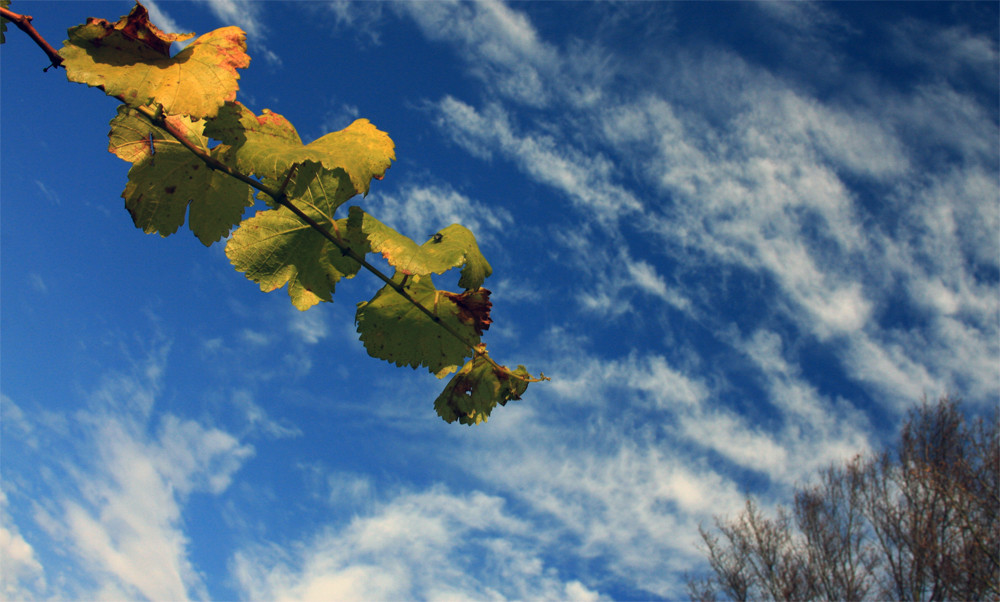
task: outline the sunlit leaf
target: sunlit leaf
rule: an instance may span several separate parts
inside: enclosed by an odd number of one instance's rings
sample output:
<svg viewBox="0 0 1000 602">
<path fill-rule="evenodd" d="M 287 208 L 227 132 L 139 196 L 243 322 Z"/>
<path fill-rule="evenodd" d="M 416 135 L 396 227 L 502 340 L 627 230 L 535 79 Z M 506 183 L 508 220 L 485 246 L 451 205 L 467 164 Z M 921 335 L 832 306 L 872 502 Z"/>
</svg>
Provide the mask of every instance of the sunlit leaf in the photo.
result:
<svg viewBox="0 0 1000 602">
<path fill-rule="evenodd" d="M 358 120 L 343 130 L 330 133 L 305 146 L 292 124 L 281 115 L 265 110 L 258 116 L 239 103 L 228 103 L 206 127 L 205 134 L 235 148 L 236 167 L 242 172 L 257 175 L 268 185 L 278 187 L 294 165 L 310 161 L 320 166 L 311 185 L 311 197 L 323 205 L 322 211 L 330 215 L 340 205 L 354 195 L 367 193 L 372 179 L 381 179 L 395 158 L 394 145 L 389 136 L 364 119 Z"/>
<path fill-rule="evenodd" d="M 171 42 L 189 40 L 195 34 L 169 34 L 162 32 L 151 23 L 145 8 L 138 2 L 130 13 L 114 24 L 103 19 L 91 18 L 85 24 L 71 28 L 60 52 L 69 80 L 101 88 L 109 95 L 119 97 L 131 106 L 160 105 L 165 114 L 201 118 L 215 116 L 224 102 L 235 99 L 239 76 L 237 69 L 248 67 L 250 59 L 246 53 L 245 34 L 239 27 L 224 27 L 200 36 L 175 56 L 170 56 Z"/>
<path fill-rule="evenodd" d="M 226 253 L 235 268 L 260 285 L 261 291 L 270 292 L 286 285 L 293 304 L 300 310 L 305 310 L 322 301 L 331 301 L 336 284 L 340 279 L 353 277 L 361 267 L 359 263 L 343 254 L 341 250 L 285 207 L 258 212 L 255 216 L 243 221 L 227 243 Z M 341 239 L 363 256 L 367 251 L 367 244 L 363 239 L 346 233 L 346 219 L 334 223 L 330 228 L 346 234 Z"/>
<path fill-rule="evenodd" d="M 356 207 L 351 207 L 352 222 L 360 223 L 373 251 L 380 253 L 398 272 L 411 275 L 440 274 L 455 267 L 462 267 L 459 286 L 466 289 L 478 289 L 492 272 L 492 268 L 480 251 L 472 231 L 458 224 L 453 224 L 432 235 L 428 241 L 419 246 L 410 238 L 394 230 Z"/>
<path fill-rule="evenodd" d="M 228 234 L 232 227 L 240 222 L 245 208 L 253 205 L 253 190 L 246 184 L 221 172 L 211 170 L 196 156 L 165 131 L 153 125 L 139 113 L 122 105 L 111 123 L 109 151 L 132 163 L 127 184 L 122 196 L 136 226 L 147 233 L 158 233 L 162 236 L 173 234 L 183 224 L 187 213 L 190 228 L 203 244 L 210 245 Z M 220 146 L 210 151 L 207 147 L 208 139 L 200 134 L 205 122 L 194 122 L 181 116 L 170 116 L 171 125 L 184 132 L 187 140 L 225 162 L 228 148 Z"/>
<path fill-rule="evenodd" d="M 415 368 L 422 365 L 440 377 L 455 371 L 472 352 L 472 348 L 454 337 L 428 316 L 390 287 L 385 285 L 371 301 L 359 303 L 356 315 L 357 329 L 369 355 L 403 366 L 407 365 Z M 473 345 L 478 343 L 483 321 L 477 320 L 468 306 L 460 306 L 455 299 L 462 296 L 437 290 L 429 276 L 406 278 L 405 289 L 414 299 L 433 313 L 439 321 L 449 326 Z M 489 323 L 488 291 L 479 295 L 479 317 Z M 393 281 L 403 283 L 404 274 L 397 274 Z M 485 299 L 487 306 L 480 303 Z"/>
<path fill-rule="evenodd" d="M 484 344 L 477 348 L 478 353 L 455 374 L 435 401 L 435 409 L 444 420 L 450 423 L 458 420 L 461 424 L 473 425 L 486 421 L 497 404 L 504 406 L 508 401 L 520 399 L 529 384 L 527 380 L 532 378 L 523 365 L 512 371 L 503 366 L 497 367 L 488 361 Z"/>
</svg>

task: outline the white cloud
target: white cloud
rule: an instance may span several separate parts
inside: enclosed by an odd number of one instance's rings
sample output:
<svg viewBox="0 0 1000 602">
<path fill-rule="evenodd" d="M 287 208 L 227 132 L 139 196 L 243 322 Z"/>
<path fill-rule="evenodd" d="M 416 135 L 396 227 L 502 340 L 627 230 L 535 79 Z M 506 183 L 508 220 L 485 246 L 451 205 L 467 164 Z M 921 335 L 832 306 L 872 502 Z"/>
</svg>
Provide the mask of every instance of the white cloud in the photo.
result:
<svg viewBox="0 0 1000 602">
<path fill-rule="evenodd" d="M 50 203 L 57 206 L 61 205 L 61 200 L 58 194 L 51 188 L 43 182 L 39 180 L 35 180 L 34 182 L 45 199 Z"/>
<path fill-rule="evenodd" d="M 585 277 L 590 279 L 587 285 L 573 288 L 572 293 L 581 307 L 588 312 L 612 318 L 617 318 L 636 312 L 633 300 L 637 291 L 651 296 L 677 310 L 686 312 L 691 309 L 691 302 L 678 286 L 669 285 L 652 264 L 632 256 L 627 244 L 617 234 L 585 226 L 577 226 L 557 230 L 553 239 L 563 248 L 556 251 L 563 265 L 575 271 L 578 278 Z"/>
<path fill-rule="evenodd" d="M 314 307 L 307 311 L 289 310 L 289 331 L 295 335 L 303 342 L 307 344 L 314 345 L 324 338 L 329 335 L 329 329 L 323 307 Z"/>
<path fill-rule="evenodd" d="M 246 390 L 238 390 L 232 394 L 231 402 L 242 412 L 247 425 L 246 434 L 258 432 L 273 438 L 289 438 L 301 436 L 303 431 L 284 420 L 276 420 L 271 418 L 262 406 L 255 402 L 252 393 Z"/>
<path fill-rule="evenodd" d="M 241 551 L 233 559 L 232 572 L 245 596 L 251 599 L 284 600 L 384 599 L 494 599 L 557 598 L 596 599 L 598 594 L 574 579 L 564 583 L 540 555 L 529 524 L 509 514 L 502 499 L 478 492 L 457 495 L 437 486 L 425 491 L 401 493 L 341 528 L 326 527 L 317 535 L 295 545 L 292 551 L 283 551 L 273 546 L 259 546 Z"/>
<path fill-rule="evenodd" d="M 611 56 L 606 80 L 589 80 L 604 103 L 583 104 L 569 80 L 572 45 L 553 47 L 515 7 L 514 35 L 480 6 L 414 17 L 432 39 L 446 39 L 470 58 L 469 73 L 488 82 L 487 100 L 480 107 L 448 95 L 433 104 L 442 132 L 478 158 L 513 162 L 525 176 L 565 194 L 576 211 L 556 225 L 559 261 L 580 279 L 573 292 L 581 308 L 622 321 L 652 299 L 692 316 L 737 354 L 736 366 L 682 368 L 653 351 L 636 350 L 624 357 L 583 353 L 589 340 L 574 340 L 544 356 L 552 382 L 533 389 L 531 406 L 508 406 L 490 433 L 477 473 L 538 512 L 546 512 L 583 543 L 583 554 L 607 553 L 616 571 L 662 595 L 677 593 L 676 582 L 650 571 L 642 558 L 670 558 L 683 566 L 685 553 L 642 541 L 639 533 L 668 531 L 693 543 L 698 508 L 715 515 L 737 507 L 736 475 L 751 470 L 784 493 L 822 468 L 870 448 L 867 409 L 820 390 L 799 365 L 798 344 L 819 344 L 839 361 L 831 370 L 842 370 L 891 413 L 951 389 L 994 401 L 998 394 L 1000 292 L 994 276 L 1000 268 L 1000 214 L 995 120 L 988 107 L 950 81 L 973 72 L 990 88 L 996 80 L 996 43 L 978 38 L 961 45 L 953 31 L 929 43 L 949 56 L 939 74 L 900 90 L 875 74 L 853 73 L 832 48 L 856 33 L 832 11 L 815 4 L 767 3 L 757 8 L 786 26 L 778 46 L 802 52 L 781 76 L 717 48 L 636 58 L 650 77 L 620 89 L 600 85 L 625 73 Z M 744 299 L 727 285 L 727 272 L 755 281 L 765 296 L 746 300 L 766 307 L 739 308 Z M 933 52 L 920 52 L 923 28 L 910 28 L 895 48 L 934 68 Z M 850 91 L 831 99 L 829 80 L 816 86 L 816 73 L 852 83 Z M 737 378 L 748 378 L 761 387 L 760 399 L 732 400 L 747 388 Z M 509 53 L 475 50 L 473 43 L 504 38 Z M 527 71 L 522 92 L 506 90 L 505 78 Z M 676 261 L 678 274 L 641 247 L 647 245 Z M 691 463 L 692 449 L 714 460 L 711 470 Z M 700 357 L 681 342 L 680 357 Z M 496 32 L 482 31 L 480 23 L 494 23 Z"/>
<path fill-rule="evenodd" d="M 321 136 L 329 132 L 339 131 L 346 128 L 361 116 L 358 106 L 341 103 L 339 107 L 333 107 L 329 109 L 324 117 L 321 127 L 322 132 Z"/>
<path fill-rule="evenodd" d="M 863 412 L 846 403 L 831 399 L 819 393 L 802 375 L 797 365 L 786 358 L 783 341 L 773 332 L 757 331 L 749 339 L 734 342 L 734 346 L 742 350 L 759 368 L 769 394 L 767 400 L 776 411 L 778 427 L 769 429 L 786 456 L 766 470 L 771 479 L 790 486 L 806 481 L 827 465 L 844 462 L 855 454 L 869 451 L 867 420 Z M 739 417 L 746 431 L 752 430 L 747 417 Z"/>
<path fill-rule="evenodd" d="M 699 563 L 697 523 L 710 520 L 712 514 L 737 509 L 743 498 L 734 482 L 648 432 L 658 430 L 660 417 L 634 426 L 632 412 L 619 407 L 627 415 L 621 418 L 612 408 L 624 398 L 608 395 L 594 401 L 608 412 L 580 421 L 560 416 L 555 424 L 538 404 L 505 408 L 504 421 L 515 425 L 488 433 L 489 445 L 477 441 L 469 467 L 480 477 L 529 508 L 544 526 L 545 537 L 558 541 L 561 555 L 600 560 L 618 579 L 661 596 L 674 597 L 682 594 L 675 577 Z"/>
<path fill-rule="evenodd" d="M 48 287 L 45 281 L 40 274 L 35 273 L 31 273 L 29 276 L 30 283 L 32 288 L 36 291 L 44 295 L 48 292 Z"/>
<path fill-rule="evenodd" d="M 803 88 L 721 50 L 661 56 L 652 74 L 670 74 L 635 97 L 592 105 L 577 104 L 557 122 L 516 117 L 502 102 L 530 103 L 516 95 L 502 93 L 480 109 L 447 95 L 435 105 L 441 127 L 457 143 L 483 159 L 499 155 L 515 163 L 528 177 L 562 191 L 583 213 L 593 215 L 616 242 L 625 219 L 659 233 L 669 253 L 683 262 L 693 250 L 709 259 L 771 279 L 777 287 L 773 310 L 792 319 L 806 332 L 824 341 L 848 340 L 842 359 L 855 377 L 881 391 L 905 383 L 900 392 L 958 381 L 979 394 L 996 394 L 993 344 L 982 362 L 961 366 L 939 351 L 959 343 L 959 357 L 973 358 L 972 349 L 996 338 L 997 285 L 984 283 L 975 275 L 981 266 L 987 274 L 998 269 L 1000 214 L 995 127 L 985 107 L 951 83 L 961 72 L 994 82 L 998 54 L 992 41 L 955 30 L 934 30 L 926 47 L 928 26 L 912 23 L 892 29 L 895 53 L 930 66 L 928 47 L 938 48 L 949 59 L 934 68 L 946 77 L 924 81 L 904 93 L 865 76 L 849 102 L 820 101 Z M 544 88 L 527 87 L 540 102 L 573 95 L 566 76 L 569 50 L 545 43 L 523 13 L 505 7 L 503 20 L 483 6 L 413 16 L 431 38 L 445 39 L 465 50 L 475 41 L 504 40 L 508 54 L 486 50 L 476 55 L 492 69 L 512 69 L 518 55 L 536 73 L 549 73 Z M 576 293 L 582 308 L 609 316 L 627 315 L 633 304 L 619 293 L 631 285 L 697 316 L 703 309 L 650 274 L 644 258 L 612 253 L 609 262 L 624 259 L 629 275 L 603 276 L 594 269 L 595 284 Z M 880 322 L 895 301 L 888 292 L 899 281 L 910 290 L 906 302 L 926 308 L 938 339 L 924 344 L 928 352 L 892 346 L 894 335 L 881 332 Z M 764 3 L 758 8 L 790 26 L 788 47 L 803 47 L 807 41 L 856 35 L 832 13 L 816 6 Z M 633 173 L 659 189 L 659 200 L 642 200 L 629 189 L 627 174 L 615 165 L 634 166 Z M 827 42 L 810 50 L 824 54 L 832 77 L 845 77 Z M 927 149 L 942 149 L 960 161 L 955 164 L 928 163 Z M 873 184 L 879 198 L 860 198 L 854 177 Z M 882 377 L 864 365 L 869 355 L 889 369 Z M 477 24 L 463 29 L 441 28 L 444 23 Z M 573 124 L 575 137 L 562 135 L 563 124 Z M 602 141 L 612 152 L 595 152 Z M 586 137 L 588 122 L 598 136 Z M 575 249 L 572 234 L 562 241 Z"/>
<path fill-rule="evenodd" d="M 463 224 L 472 231 L 480 243 L 496 239 L 505 228 L 513 224 L 513 219 L 509 212 L 500 207 L 488 207 L 484 203 L 474 200 L 445 184 L 411 184 L 402 188 L 398 193 L 390 194 L 380 193 L 369 209 L 375 217 L 417 241 L 422 242 L 434 233 L 453 223 Z"/>
<path fill-rule="evenodd" d="M 166 13 L 160 7 L 157 0 L 148 0 L 142 4 L 146 7 L 149 14 L 150 21 L 158 28 L 165 33 L 194 33 L 189 30 L 184 29 Z"/>
<path fill-rule="evenodd" d="M 194 491 L 217 495 L 228 487 L 234 474 L 254 451 L 226 432 L 170 414 L 155 414 L 153 403 L 161 388 L 167 345 L 161 345 L 133 365 L 133 373 L 106 378 L 102 387 L 91 396 L 91 408 L 76 412 L 71 433 L 55 433 L 61 445 L 71 445 L 74 461 L 68 465 L 46 458 L 40 470 L 49 493 L 34 500 L 34 519 L 64 552 L 65 564 L 60 572 L 73 565 L 89 577 L 89 583 L 60 583 L 66 590 L 60 596 L 167 599 L 176 600 L 207 596 L 202 578 L 189 560 L 188 539 L 183 530 L 182 513 L 185 501 Z M 47 428 L 44 422 L 32 425 L 36 434 Z"/>
<path fill-rule="evenodd" d="M 508 113 L 497 104 L 490 105 L 482 112 L 448 95 L 435 106 L 439 125 L 457 143 L 478 156 L 488 156 L 497 149 L 537 181 L 563 192 L 580 210 L 593 213 L 600 219 L 614 219 L 635 213 L 642 206 L 634 194 L 614 181 L 615 166 L 607 157 L 582 153 L 570 145 L 561 144 L 549 134 L 519 134 L 511 123 Z"/>
<path fill-rule="evenodd" d="M 548 79 L 558 73 L 558 56 L 552 47 L 540 42 L 537 34 L 530 22 L 524 15 L 498 1 L 489 0 L 474 4 L 460 4 L 455 2 L 423 4 L 404 3 L 400 5 L 422 29 L 428 38 L 447 40 L 457 44 L 460 53 L 467 61 L 471 72 L 504 95 L 530 105 L 545 105 L 549 100 Z"/>
<path fill-rule="evenodd" d="M 333 14 L 338 27 L 365 35 L 373 44 L 380 44 L 380 36 L 377 26 L 382 17 L 384 3 L 377 2 L 339 0 L 332 0 L 324 5 L 325 9 Z"/>
<path fill-rule="evenodd" d="M 250 346 L 258 347 L 268 345 L 272 339 L 265 333 L 248 328 L 243 328 L 240 334 L 241 339 Z"/>
<path fill-rule="evenodd" d="M 683 416 L 707 414 L 700 409 L 716 402 L 712 387 L 654 354 L 635 352 L 620 360 L 610 360 L 586 353 L 580 345 L 569 340 L 566 345 L 541 351 L 552 382 L 529 390 L 531 403 L 507 404 L 501 417 L 468 441 L 467 453 L 459 454 L 460 466 L 526 507 L 530 516 L 545 528 L 538 530 L 565 556 L 600 562 L 617 579 L 660 596 L 675 597 L 684 594 L 676 576 L 699 564 L 697 524 L 710 521 L 713 514 L 738 510 L 743 499 L 736 481 L 724 472 L 730 465 L 706 462 L 703 454 L 692 454 L 691 436 L 678 422 Z M 559 340 L 555 331 L 546 340 Z"/>
<path fill-rule="evenodd" d="M 221 21 L 227 25 L 235 25 L 244 30 L 251 39 L 262 35 L 266 29 L 261 14 L 263 5 L 247 0 L 202 0 L 217 17 Z"/>
<path fill-rule="evenodd" d="M 997 81 L 995 76 L 1000 58 L 996 40 L 985 36 L 977 35 L 964 27 L 942 27 L 914 20 L 909 20 L 888 27 L 893 51 L 904 59 L 922 66 L 936 73 L 942 73 L 951 80 L 967 77 L 984 86 L 991 86 L 995 94 Z"/>
<path fill-rule="evenodd" d="M 4 492 L 0 490 L 0 560 L 0 592 L 5 600 L 33 599 L 46 589 L 44 569 L 36 557 L 33 547 L 23 537 L 7 512 L 7 498 Z"/>
<path fill-rule="evenodd" d="M 180 600 L 204 596 L 204 585 L 188 558 L 187 539 L 182 530 L 181 509 L 186 496 L 193 491 L 220 492 L 228 486 L 233 473 L 252 452 L 251 448 L 241 445 L 228 434 L 166 415 L 157 440 L 144 440 L 138 426 L 113 415 L 89 417 L 93 431 L 94 466 L 80 468 L 75 481 L 80 493 L 62 491 L 42 509 L 40 519 L 53 538 L 66 540 L 74 554 L 74 560 L 93 574 L 98 582 L 121 589 L 129 596 L 140 595 L 152 599 Z"/>
<path fill-rule="evenodd" d="M 6 433 L 26 442 L 32 447 L 36 447 L 38 443 L 34 433 L 35 429 L 32 423 L 21 408 L 8 396 L 4 394 L 0 394 L 0 415 L 2 415 L 2 427 Z"/>
<path fill-rule="evenodd" d="M 271 65 L 280 66 L 282 61 L 278 55 L 263 43 L 267 29 L 262 4 L 251 0 L 200 0 L 219 20 L 222 26 L 237 26 L 247 34 L 247 44 L 252 56 L 263 56 Z M 196 33 L 200 35 L 208 32 L 204 31 L 194 32 L 175 21 L 160 5 L 156 0 L 149 0 L 143 3 L 149 12 L 151 22 L 164 32 L 171 33 Z M 184 49 L 193 39 L 175 44 L 174 50 Z"/>
</svg>

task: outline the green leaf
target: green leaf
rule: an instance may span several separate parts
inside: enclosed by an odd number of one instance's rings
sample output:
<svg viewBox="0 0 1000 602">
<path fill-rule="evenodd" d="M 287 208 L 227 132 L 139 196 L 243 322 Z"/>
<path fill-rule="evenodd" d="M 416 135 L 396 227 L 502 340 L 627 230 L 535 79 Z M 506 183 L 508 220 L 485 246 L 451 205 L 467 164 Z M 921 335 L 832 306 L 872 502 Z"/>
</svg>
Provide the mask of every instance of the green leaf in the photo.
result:
<svg viewBox="0 0 1000 602">
<path fill-rule="evenodd" d="M 356 315 L 357 329 L 369 355 L 394 363 L 399 366 L 408 365 L 414 368 L 423 365 L 440 378 L 456 370 L 463 361 L 472 354 L 472 348 L 459 340 L 388 285 L 379 290 L 371 301 L 359 303 Z M 470 303 L 460 304 L 459 300 L 467 300 L 467 296 L 436 290 L 430 276 L 406 276 L 398 272 L 393 281 L 401 285 L 406 277 L 405 291 L 415 300 L 433 313 L 439 321 L 449 326 L 473 345 L 478 344 L 482 329 L 489 326 L 489 292 L 484 289 L 477 290 L 476 309 L 470 309 Z"/>
<path fill-rule="evenodd" d="M 133 164 L 129 171 L 129 179 L 122 196 L 136 226 L 147 233 L 158 233 L 164 237 L 174 233 L 183 224 L 189 209 L 189 227 L 204 245 L 209 246 L 228 234 L 232 227 L 240 222 L 245 208 L 253 205 L 253 188 L 223 173 L 209 169 L 203 162 L 164 130 L 153 125 L 137 112 L 121 104 L 118 109 L 118 116 L 111 121 L 109 151 Z M 207 147 L 208 139 L 202 135 L 203 121 L 194 122 L 180 115 L 165 118 L 186 133 L 187 140 L 226 163 L 229 149 L 221 144 L 210 151 Z"/>
<path fill-rule="evenodd" d="M 473 232 L 458 224 L 453 224 L 441 230 L 420 246 L 410 239 L 377 220 L 357 207 L 350 207 L 352 223 L 360 223 L 363 231 L 368 238 L 372 251 L 381 253 L 386 260 L 401 273 L 411 275 L 441 274 L 452 268 L 462 266 L 459 286 L 468 290 L 478 289 L 492 272 L 492 268 L 480 251 Z"/>
<path fill-rule="evenodd" d="M 150 23 L 146 9 L 137 3 L 131 12 L 115 23 L 100 19 L 89 19 L 86 24 L 71 28 L 60 52 L 69 80 L 101 88 L 109 95 L 117 97 L 134 107 L 158 104 L 166 115 L 187 115 L 195 119 L 215 116 L 224 102 L 235 99 L 239 76 L 237 69 L 248 67 L 250 59 L 246 53 L 245 34 L 239 27 L 224 27 L 200 36 L 174 57 L 169 56 L 171 43 L 192 38 L 195 34 L 165 34 Z"/>
<path fill-rule="evenodd" d="M 311 195 L 315 202 L 322 204 L 322 212 L 330 215 L 344 202 L 357 194 L 367 194 L 371 179 L 381 179 L 395 158 L 393 142 L 385 132 L 380 131 L 367 120 L 359 119 L 342 131 L 330 133 L 307 145 L 303 145 L 294 127 L 282 116 L 265 109 L 259 117 L 238 102 L 228 103 L 206 127 L 205 134 L 235 148 L 236 168 L 245 173 L 258 175 L 264 183 L 278 188 L 293 166 L 313 161 L 319 166 L 314 180 L 310 181 Z"/>
<path fill-rule="evenodd" d="M 295 307 L 303 311 L 322 301 L 331 301 L 336 284 L 340 279 L 353 277 L 360 268 L 360 264 L 344 254 L 339 248 L 285 207 L 258 212 L 255 216 L 243 221 L 231 237 L 226 247 L 226 253 L 235 268 L 260 285 L 261 291 L 270 292 L 288 284 L 288 292 Z M 341 239 L 362 257 L 367 251 L 367 245 L 363 238 L 348 233 Z M 347 231 L 346 219 L 330 224 L 324 220 L 319 223 L 328 227 L 336 234 Z"/>
<path fill-rule="evenodd" d="M 527 388 L 529 379 L 534 379 L 522 365 L 514 372 L 503 366 L 497 367 L 488 360 L 484 344 L 477 347 L 477 354 L 456 374 L 452 378 L 435 401 L 435 409 L 444 420 L 450 423 L 457 420 L 462 424 L 473 425 L 486 421 L 497 404 L 504 406 L 508 401 L 520 399 Z"/>
</svg>

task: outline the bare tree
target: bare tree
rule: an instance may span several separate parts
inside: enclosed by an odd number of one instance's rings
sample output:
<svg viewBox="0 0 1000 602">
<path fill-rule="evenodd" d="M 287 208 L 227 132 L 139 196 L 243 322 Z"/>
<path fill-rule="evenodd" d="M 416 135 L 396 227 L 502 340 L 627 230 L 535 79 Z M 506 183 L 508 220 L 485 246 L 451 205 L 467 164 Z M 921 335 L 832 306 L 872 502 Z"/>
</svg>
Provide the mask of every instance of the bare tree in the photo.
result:
<svg viewBox="0 0 1000 602">
<path fill-rule="evenodd" d="M 735 521 L 716 518 L 714 530 L 700 529 L 712 573 L 706 578 L 688 580 L 689 594 L 696 600 L 950 600 L 1000 600 L 1000 441 L 997 410 L 989 420 L 967 425 L 957 402 L 947 397 L 932 405 L 925 402 L 906 417 L 896 449 L 868 458 L 858 456 L 845 465 L 824 469 L 817 484 L 797 490 L 791 513 L 779 507 L 776 518 L 767 518 L 751 500 Z"/>
</svg>

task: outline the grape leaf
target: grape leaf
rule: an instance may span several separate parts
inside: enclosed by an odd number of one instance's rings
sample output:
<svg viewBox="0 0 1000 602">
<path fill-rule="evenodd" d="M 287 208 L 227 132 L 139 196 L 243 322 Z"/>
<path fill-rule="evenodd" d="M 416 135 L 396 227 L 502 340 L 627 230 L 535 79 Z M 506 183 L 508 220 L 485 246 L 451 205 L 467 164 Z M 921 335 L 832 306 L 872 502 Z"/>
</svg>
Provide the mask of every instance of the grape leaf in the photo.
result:
<svg viewBox="0 0 1000 602">
<path fill-rule="evenodd" d="M 497 404 L 504 405 L 511 400 L 518 400 L 528 387 L 528 380 L 533 378 L 522 365 L 514 372 L 503 366 L 497 367 L 488 361 L 484 344 L 477 346 L 477 353 L 459 372 L 455 374 L 435 401 L 435 409 L 444 420 L 450 423 L 457 420 L 462 424 L 472 425 L 487 421 L 490 414 Z"/>
<path fill-rule="evenodd" d="M 307 145 L 303 145 L 294 127 L 281 115 L 265 110 L 258 117 L 237 101 L 225 105 L 206 127 L 205 134 L 235 148 L 236 168 L 243 172 L 257 175 L 268 185 L 278 187 L 294 165 L 312 161 L 321 167 L 311 185 L 311 196 L 316 199 L 323 197 L 323 212 L 331 215 L 338 206 L 356 194 L 367 194 L 371 179 L 381 179 L 395 158 L 394 144 L 387 134 L 379 130 L 367 120 L 359 119 L 343 130 L 330 133 Z"/>
<path fill-rule="evenodd" d="M 334 220 L 334 213 L 339 206 L 356 194 L 368 192 L 371 178 L 381 178 L 395 157 L 392 139 L 365 120 L 358 120 L 342 131 L 329 134 L 309 145 L 303 145 L 293 125 L 282 116 L 266 110 L 258 117 L 239 103 L 226 103 L 217 117 L 208 121 L 204 133 L 232 148 L 236 169 L 244 173 L 257 175 L 266 185 L 284 189 L 287 199 L 361 255 L 371 251 L 360 227 L 347 228 L 347 220 Z M 338 248 L 283 206 L 271 211 L 260 212 L 237 229 L 226 248 L 227 255 L 236 269 L 258 283 L 264 291 L 274 290 L 286 284 L 294 305 L 302 311 L 321 301 L 331 301 L 335 284 L 341 277 L 353 277 L 361 265 L 346 256 Z"/>
<path fill-rule="evenodd" d="M 370 356 L 392 362 L 399 366 L 408 365 L 414 368 L 423 365 L 440 378 L 455 371 L 473 349 L 460 341 L 389 286 L 384 286 L 370 301 L 359 303 L 356 315 L 357 331 Z M 460 306 L 454 299 L 460 295 L 447 294 L 435 288 L 430 276 L 407 277 L 398 272 L 394 278 L 395 283 L 402 283 L 405 276 L 408 280 L 406 290 L 415 300 L 428 309 L 443 323 L 451 327 L 472 344 L 478 344 L 481 324 L 472 316 L 468 308 Z M 487 306 L 479 317 L 489 322 Z M 484 295 L 488 306 L 488 291 Z"/>
<path fill-rule="evenodd" d="M 441 230 L 420 246 L 410 239 L 377 220 L 357 207 L 351 207 L 352 223 L 360 223 L 373 251 L 381 253 L 386 260 L 401 273 L 412 275 L 440 274 L 454 267 L 462 266 L 459 286 L 468 290 L 478 289 L 492 272 L 492 268 L 480 251 L 473 232 L 458 224 L 453 224 Z"/>
<path fill-rule="evenodd" d="M 226 100 L 235 100 L 239 76 L 237 69 L 248 67 L 250 59 L 246 52 L 245 33 L 238 27 L 224 27 L 200 36 L 174 57 L 170 56 L 171 42 L 189 40 L 195 34 L 166 34 L 150 23 L 147 10 L 137 2 L 131 13 L 113 24 L 103 19 L 89 18 L 85 24 L 71 28 L 60 52 L 70 81 L 101 88 L 109 95 L 121 98 L 132 107 L 158 104 L 167 115 L 183 114 L 195 118 L 213 117 Z"/>
<path fill-rule="evenodd" d="M 270 292 L 288 284 L 288 292 L 294 305 L 303 311 L 322 301 L 331 301 L 336 283 L 342 278 L 352 278 L 360 268 L 360 264 L 346 255 L 335 245 L 285 207 L 257 212 L 255 216 L 243 221 L 233 234 L 226 246 L 226 254 L 235 268 L 260 285 L 261 291 Z M 316 211 L 315 206 L 304 206 L 303 211 L 329 230 L 342 241 L 362 256 L 369 251 L 367 243 L 357 230 L 349 231 L 346 219 L 334 221 Z M 311 181 L 321 168 L 316 163 L 307 163 L 297 170 L 289 188 L 300 188 L 306 185 L 293 181 L 298 178 Z"/>
<path fill-rule="evenodd" d="M 204 245 L 209 246 L 229 233 L 232 227 L 240 222 L 245 208 L 253 205 L 253 188 L 223 173 L 209 169 L 203 162 L 164 130 L 155 126 L 137 112 L 122 104 L 111 124 L 109 151 L 131 163 L 128 182 L 122 196 L 136 226 L 146 233 L 158 233 L 164 237 L 174 233 L 183 223 L 190 207 L 189 227 Z M 184 132 L 187 140 L 223 162 L 227 162 L 230 150 L 222 144 L 211 150 L 207 148 L 208 139 L 201 135 L 204 121 L 194 122 L 183 116 L 167 116 L 167 120 Z"/>
</svg>

